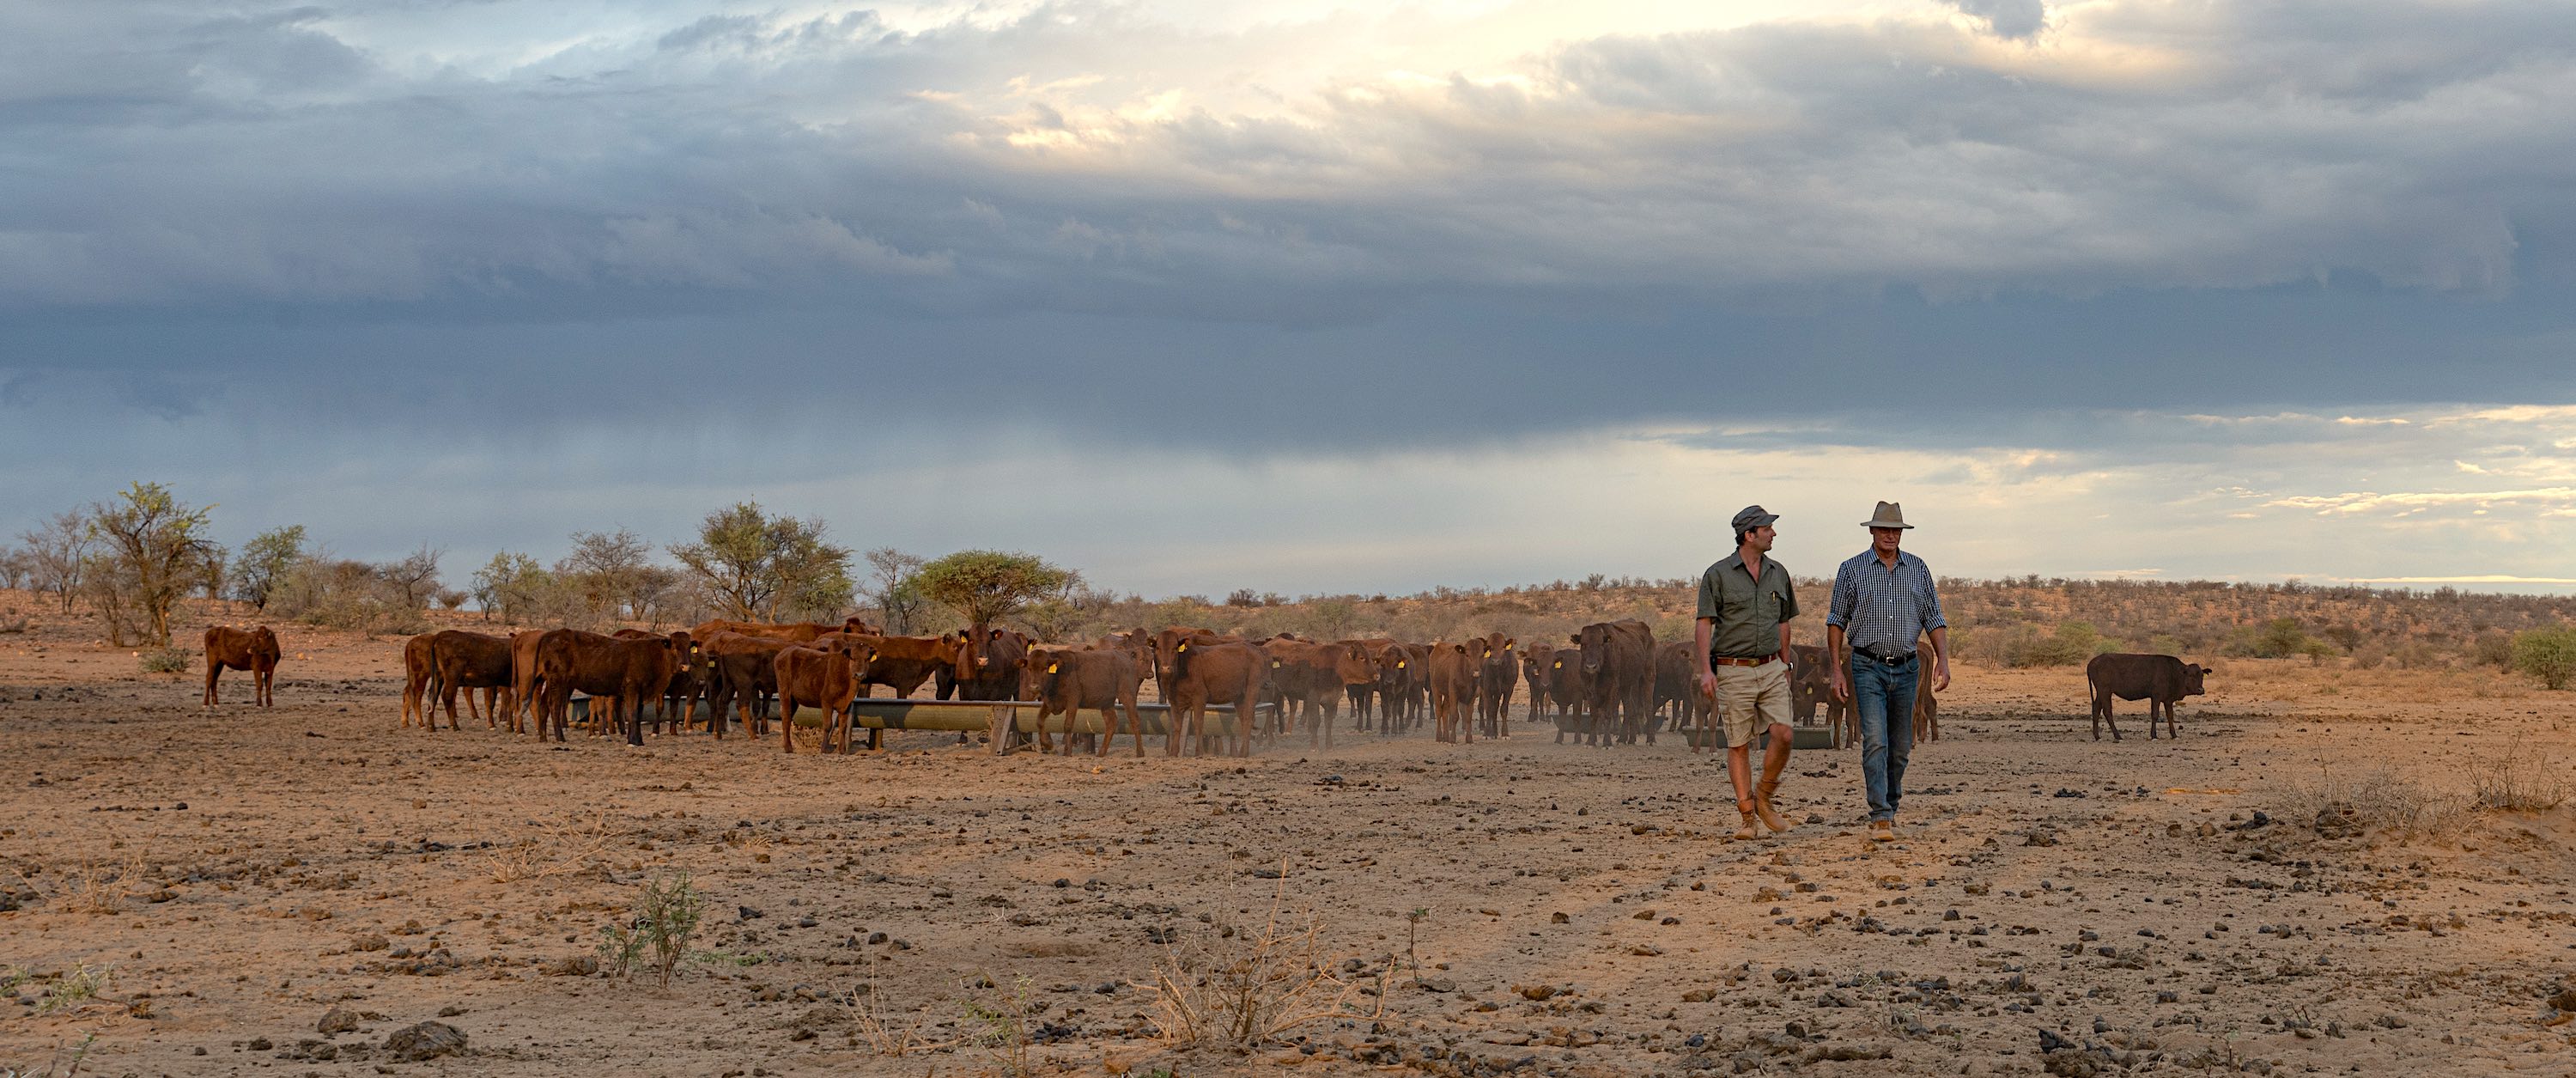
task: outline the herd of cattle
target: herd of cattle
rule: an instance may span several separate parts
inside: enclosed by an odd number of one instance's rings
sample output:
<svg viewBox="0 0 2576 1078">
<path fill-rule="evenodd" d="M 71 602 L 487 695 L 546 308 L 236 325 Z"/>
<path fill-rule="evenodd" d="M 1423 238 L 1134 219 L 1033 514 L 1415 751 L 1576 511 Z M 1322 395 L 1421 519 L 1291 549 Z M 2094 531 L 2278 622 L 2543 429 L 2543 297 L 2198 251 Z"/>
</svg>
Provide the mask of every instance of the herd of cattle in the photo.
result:
<svg viewBox="0 0 2576 1078">
<path fill-rule="evenodd" d="M 1345 702 L 1358 730 L 1396 736 L 1429 723 L 1440 742 L 1508 737 L 1514 696 L 1525 689 L 1527 721 L 1553 723 L 1556 741 L 1593 745 L 1653 743 L 1668 721 L 1700 752 L 1717 747 L 1712 702 L 1700 689 L 1689 641 L 1657 642 L 1645 622 L 1629 619 L 1585 625 L 1564 644 L 1521 642 L 1505 634 L 1423 644 L 1383 639 L 1311 640 L 1291 634 L 1256 639 L 1192 628 L 1120 632 L 1083 645 L 1046 645 L 1012 629 L 979 626 L 938 636 L 891 635 L 854 616 L 839 624 L 711 621 L 677 632 L 532 630 L 500 636 L 453 629 L 407 640 L 401 725 L 435 729 L 433 709 L 443 706 L 451 729 L 459 728 L 457 696 L 489 726 L 564 740 L 575 694 L 586 695 L 590 729 L 641 745 L 648 719 L 656 735 L 699 725 L 721 739 L 731 723 L 760 738 L 778 715 L 782 749 L 795 751 L 793 715 L 804 706 L 824 713 L 823 752 L 852 749 L 852 703 L 880 686 L 905 699 L 929 684 L 939 700 L 1036 702 L 1039 748 L 1054 750 L 1046 719 L 1062 715 L 1063 752 L 1075 752 L 1074 718 L 1087 710 L 1102 718 L 1089 750 L 1105 755 L 1122 727 L 1141 757 L 1145 728 L 1137 708 L 1141 685 L 1151 677 L 1169 714 L 1164 750 L 1247 754 L 1256 738 L 1281 738 L 1302 726 L 1312 744 L 1330 746 Z M 2088 667 L 2097 740 L 2112 697 L 2150 700 L 2150 737 L 2159 707 L 2170 731 L 2174 701 L 2201 692 L 2204 669 L 2166 656 L 2108 655 Z M 217 678 L 225 668 L 253 671 L 259 704 L 268 705 L 279 650 L 273 632 L 209 628 L 205 704 L 214 705 Z M 1791 653 L 1793 710 L 1800 724 L 1814 724 L 1820 707 L 1837 746 L 1858 740 L 1850 705 L 1832 699 L 1824 649 L 1798 644 Z M 1925 677 L 1917 687 L 1912 723 L 1917 740 L 1938 739 L 1938 708 Z M 1268 720 L 1208 724 L 1213 706 Z"/>
</svg>

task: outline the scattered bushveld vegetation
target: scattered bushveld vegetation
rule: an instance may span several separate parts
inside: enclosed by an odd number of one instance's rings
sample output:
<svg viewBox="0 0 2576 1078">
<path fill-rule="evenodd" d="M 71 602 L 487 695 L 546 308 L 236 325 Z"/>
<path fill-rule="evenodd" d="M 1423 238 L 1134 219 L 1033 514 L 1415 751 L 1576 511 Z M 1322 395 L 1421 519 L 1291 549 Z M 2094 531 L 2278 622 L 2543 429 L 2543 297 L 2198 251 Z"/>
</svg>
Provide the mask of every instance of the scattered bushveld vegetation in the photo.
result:
<svg viewBox="0 0 2576 1078">
<path fill-rule="evenodd" d="M 1192 625 L 1257 636 L 1289 632 L 1325 639 L 1381 635 L 1421 641 L 1499 632 L 1525 639 L 1559 639 L 1589 621 L 1637 617 L 1667 641 L 1690 636 L 1696 578 L 1588 578 L 1494 588 L 1437 587 L 1409 595 L 1317 594 L 1291 597 L 1239 587 L 1218 601 L 1197 593 L 1153 599 L 1094 587 L 1077 571 L 1022 554 L 970 549 L 933 559 L 886 547 L 859 552 L 835 542 L 825 521 L 772 514 L 750 501 L 710 512 L 696 535 L 662 548 L 628 529 L 571 532 L 569 552 L 550 565 L 525 552 L 500 551 L 455 589 L 442 580 L 442 549 L 428 544 L 401 558 L 378 563 L 338 558 L 297 524 L 270 528 L 231 551 L 210 540 L 214 507 L 192 508 L 159 484 L 137 483 L 115 498 L 54 517 L 0 552 L 0 577 L 98 618 L 108 643 L 170 645 L 170 615 L 184 595 L 246 605 L 210 611 L 215 620 L 249 614 L 377 635 L 423 632 L 433 606 L 507 626 L 605 628 L 695 623 L 708 617 L 831 620 L 857 613 L 903 634 L 990 623 L 1065 642 L 1125 629 Z M 1942 581 L 1956 655 L 1973 664 L 2007 667 L 2076 666 L 2105 651 L 2146 651 L 2204 658 L 2302 658 L 2363 668 L 2516 670 L 2555 690 L 2576 682 L 2576 597 L 2248 582 L 2029 577 Z M 1830 581 L 1811 577 L 1797 582 L 1809 632 L 1820 635 Z"/>
</svg>

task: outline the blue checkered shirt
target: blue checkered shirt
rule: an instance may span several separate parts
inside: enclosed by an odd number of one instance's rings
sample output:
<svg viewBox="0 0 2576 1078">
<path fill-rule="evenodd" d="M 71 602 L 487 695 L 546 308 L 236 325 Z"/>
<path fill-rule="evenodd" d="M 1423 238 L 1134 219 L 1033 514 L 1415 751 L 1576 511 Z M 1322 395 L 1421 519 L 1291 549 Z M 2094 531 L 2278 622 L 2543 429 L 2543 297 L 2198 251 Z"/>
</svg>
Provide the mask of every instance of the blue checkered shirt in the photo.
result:
<svg viewBox="0 0 2576 1078">
<path fill-rule="evenodd" d="M 1849 648 L 1886 655 L 1914 652 L 1919 634 L 1946 626 L 1932 577 L 1924 561 L 1902 550 L 1892 571 L 1870 550 L 1840 564 L 1833 583 L 1826 626 L 1843 628 Z"/>
</svg>

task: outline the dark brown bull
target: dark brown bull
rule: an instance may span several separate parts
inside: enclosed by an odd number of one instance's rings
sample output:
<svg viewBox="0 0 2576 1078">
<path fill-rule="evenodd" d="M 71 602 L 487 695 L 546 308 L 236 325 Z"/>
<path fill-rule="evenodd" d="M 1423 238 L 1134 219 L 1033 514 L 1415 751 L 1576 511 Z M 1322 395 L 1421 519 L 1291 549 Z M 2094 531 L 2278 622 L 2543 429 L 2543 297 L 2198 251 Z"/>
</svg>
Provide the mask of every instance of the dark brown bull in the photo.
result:
<svg viewBox="0 0 2576 1078">
<path fill-rule="evenodd" d="M 2086 674 L 2094 722 L 2093 739 L 2099 741 L 2103 724 L 2109 724 L 2115 744 L 2121 739 L 2112 710 L 2112 699 L 2149 701 L 2149 731 L 2151 740 L 2156 739 L 2156 722 L 2160 709 L 2169 735 L 2178 738 L 2173 707 L 2182 697 L 2205 694 L 2204 677 L 2210 668 L 2182 662 L 2178 657 L 2159 654 L 2112 653 L 2095 656 L 2087 665 Z"/>
<path fill-rule="evenodd" d="M 431 704 L 445 708 L 451 729 L 457 729 L 456 695 L 463 690 L 469 713 L 475 709 L 474 689 L 486 691 L 482 713 L 488 728 L 495 728 L 505 699 L 514 711 L 517 703 L 504 695 L 512 691 L 514 678 L 511 640 L 462 630 L 446 630 L 430 635 L 431 680 L 426 690 Z"/>
<path fill-rule="evenodd" d="M 1234 705 L 1235 717 L 1226 752 L 1235 756 L 1248 756 L 1259 706 L 1269 682 L 1271 656 L 1249 643 L 1211 642 L 1213 634 L 1183 629 L 1168 629 L 1156 634 L 1154 652 L 1156 674 L 1164 702 L 1169 705 L 1166 745 L 1167 755 L 1178 756 L 1185 750 L 1205 754 L 1205 708 L 1217 705 Z"/>
<path fill-rule="evenodd" d="M 541 740 L 550 726 L 555 740 L 563 740 L 571 693 L 581 692 L 594 697 L 613 697 L 611 730 L 623 729 L 629 745 L 642 745 L 641 701 L 656 697 L 686 660 L 690 637 L 683 631 L 662 639 L 628 640 L 577 630 L 546 631 L 537 644 L 537 669 L 543 695 L 537 720 Z"/>
<path fill-rule="evenodd" d="M 1145 673 L 1133 654 L 1121 647 L 1084 649 L 1030 649 L 1022 660 L 1025 675 L 1021 692 L 1039 701 L 1037 741 L 1041 752 L 1052 751 L 1045 724 L 1049 715 L 1065 715 L 1066 732 L 1063 753 L 1070 756 L 1075 750 L 1075 721 L 1082 709 L 1097 709 L 1102 717 L 1102 733 L 1095 743 L 1094 755 L 1107 756 L 1118 728 L 1117 708 L 1124 708 L 1135 756 L 1143 757 L 1141 718 L 1138 709 L 1138 694 Z"/>
<path fill-rule="evenodd" d="M 416 714 L 425 725 L 429 720 L 423 703 L 427 687 L 432 675 L 430 641 L 434 633 L 423 633 L 411 637 L 406 641 L 404 651 L 405 682 L 403 690 L 401 727 L 408 728 L 412 723 Z"/>
<path fill-rule="evenodd" d="M 851 704 L 858 694 L 858 672 L 863 663 L 854 637 L 835 632 L 833 641 L 817 647 L 793 645 L 779 649 L 772 661 L 782 729 L 782 751 L 793 754 L 796 711 L 801 705 L 819 708 L 825 715 L 819 749 L 823 754 L 850 752 Z"/>
<path fill-rule="evenodd" d="M 1654 676 L 1654 644 L 1652 632 L 1641 620 L 1624 619 L 1587 625 L 1571 637 L 1581 652 L 1581 667 L 1589 683 L 1588 711 L 1590 744 L 1607 747 L 1614 739 L 1619 743 L 1635 743 L 1641 734 L 1650 703 Z"/>
<path fill-rule="evenodd" d="M 1432 716 L 1436 740 L 1443 742 L 1462 741 L 1470 744 L 1474 741 L 1473 716 L 1483 665 L 1482 646 L 1451 642 L 1431 645 L 1428 675 Z"/>
<path fill-rule="evenodd" d="M 261 625 L 247 631 L 221 626 L 208 627 L 203 638 L 206 661 L 206 676 L 202 704 L 211 707 L 218 703 L 217 687 L 220 674 L 227 668 L 249 671 L 254 681 L 254 706 L 273 707 L 273 687 L 275 670 L 281 656 L 278 638 L 268 626 Z"/>
</svg>

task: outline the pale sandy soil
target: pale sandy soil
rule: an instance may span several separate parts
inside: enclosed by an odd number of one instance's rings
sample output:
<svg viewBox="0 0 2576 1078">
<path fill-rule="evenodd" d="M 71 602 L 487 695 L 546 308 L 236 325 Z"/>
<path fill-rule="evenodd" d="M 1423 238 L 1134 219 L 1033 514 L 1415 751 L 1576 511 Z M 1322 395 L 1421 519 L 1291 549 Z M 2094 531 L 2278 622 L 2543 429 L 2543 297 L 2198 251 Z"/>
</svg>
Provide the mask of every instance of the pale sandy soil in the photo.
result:
<svg viewBox="0 0 2576 1078">
<path fill-rule="evenodd" d="M 240 674 L 217 711 L 198 707 L 198 675 L 142 676 L 129 652 L 98 647 L 87 622 L 39 613 L 33 630 L 0 636 L 0 882 L 19 908 L 0 914 L 0 967 L 34 976 L 0 996 L 0 1067 L 32 1068 L 94 1031 L 81 1074 L 1004 1074 L 1009 1050 L 966 1043 L 895 1058 L 872 1053 L 863 1018 L 953 1043 L 1025 993 L 1032 1069 L 1089 1073 L 1424 1072 L 1925 1074 L 2251 1071 L 2427 1075 L 2576 1072 L 2575 1024 L 2551 1025 L 2550 995 L 2576 986 L 2576 814 L 2438 812 L 2508 755 L 2569 778 L 2576 699 L 2477 674 L 2422 674 L 2229 661 L 2184 712 L 2182 740 L 2146 740 L 2138 704 L 2122 744 L 2089 740 L 2079 671 L 1962 671 L 1941 742 L 1917 749 L 1901 843 L 1866 847 L 1856 753 L 1802 752 L 1785 794 L 1804 825 L 1779 838 L 1735 845 L 1721 764 L 1677 747 L 1582 749 L 1530 734 L 1470 747 L 1356 736 L 1330 751 L 1272 746 L 1249 760 L 995 757 L 943 735 L 901 734 L 883 756 L 782 758 L 774 743 L 687 737 L 543 746 L 497 732 L 397 730 L 399 643 L 287 626 L 277 709 L 253 710 Z M 1320 945 L 1353 984 L 1344 1011 L 1250 1055 L 1174 1050 L 1154 1037 L 1153 969 L 1176 955 L 1243 956 L 1277 903 L 1284 924 L 1321 923 Z M 571 972 L 646 877 L 685 868 L 711 900 L 698 949 L 669 989 Z M 2319 788 L 2374 790 L 2370 774 L 2391 769 L 2430 788 L 2427 832 L 2328 837 L 2313 826 Z M 423 1064 L 391 1061 L 386 1035 L 433 1018 L 468 1034 L 467 1052 Z M 108 970 L 101 998 L 61 1002 L 64 971 Z M 1377 973 L 1405 960 L 1408 926 L 1429 988 Z M 325 1037 L 316 1024 L 334 1006 L 359 1014 L 358 1028 Z M 2043 1057 L 2042 1029 L 2078 1046 Z M 92 882 L 113 912 L 79 908 Z"/>
</svg>

